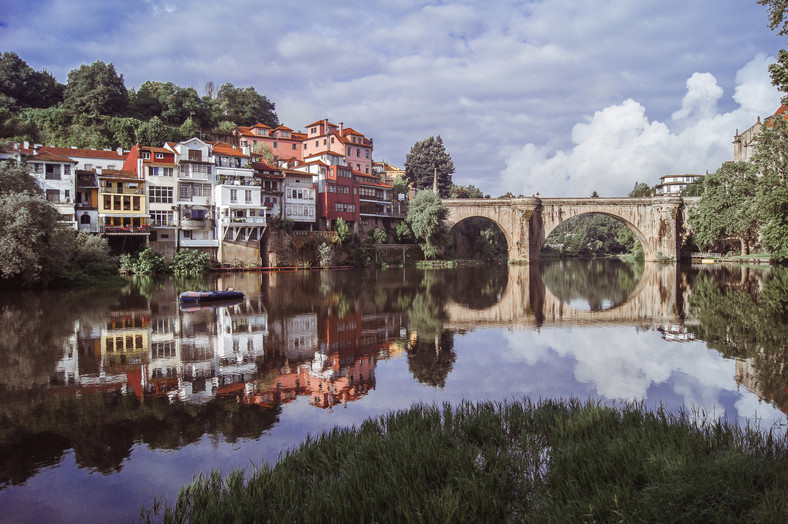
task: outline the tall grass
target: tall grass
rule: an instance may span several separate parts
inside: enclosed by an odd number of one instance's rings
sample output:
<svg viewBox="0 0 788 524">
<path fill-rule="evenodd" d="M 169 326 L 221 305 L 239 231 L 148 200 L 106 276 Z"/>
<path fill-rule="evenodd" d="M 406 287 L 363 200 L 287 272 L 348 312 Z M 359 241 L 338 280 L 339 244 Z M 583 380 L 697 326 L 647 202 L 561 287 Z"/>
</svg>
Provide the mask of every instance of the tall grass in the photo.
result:
<svg viewBox="0 0 788 524">
<path fill-rule="evenodd" d="M 433 406 L 418 405 L 371 420 L 354 429 L 336 429 L 304 442 L 272 467 L 265 466 L 246 475 L 237 470 L 224 477 L 218 470 L 182 488 L 173 507 L 160 499 L 140 513 L 143 520 L 173 522 L 394 522 L 651 521 L 723 522 L 728 521 L 785 521 L 788 516 L 788 464 L 785 438 L 716 421 L 702 422 L 686 415 L 646 410 L 637 404 L 609 407 L 593 402 L 549 400 L 536 404 L 527 401 Z"/>
</svg>

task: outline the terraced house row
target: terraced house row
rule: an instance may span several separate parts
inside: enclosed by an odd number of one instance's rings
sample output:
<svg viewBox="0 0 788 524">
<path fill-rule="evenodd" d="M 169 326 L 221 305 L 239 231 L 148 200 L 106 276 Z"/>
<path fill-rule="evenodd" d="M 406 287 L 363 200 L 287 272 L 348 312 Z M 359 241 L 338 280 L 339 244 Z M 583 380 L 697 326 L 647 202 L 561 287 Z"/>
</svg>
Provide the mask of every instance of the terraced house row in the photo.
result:
<svg viewBox="0 0 788 524">
<path fill-rule="evenodd" d="M 350 128 L 323 120 L 307 125 L 307 133 L 295 132 L 284 126 L 272 128 L 263 124 L 240 128 L 224 141 L 208 141 L 195 137 L 179 143 L 166 143 L 159 147 L 135 145 L 129 151 L 64 148 L 15 143 L 1 156 L 25 162 L 46 198 L 60 211 L 63 221 L 76 230 L 106 235 L 115 251 L 130 252 L 147 244 L 168 257 L 181 247 L 207 251 L 219 262 L 232 265 L 268 264 L 264 235 L 276 221 L 291 220 L 296 231 L 329 231 L 337 219 L 342 218 L 361 236 L 378 227 L 391 230 L 403 216 L 402 203 L 395 200 L 393 188 L 376 175 L 372 159 L 373 141 Z"/>
</svg>

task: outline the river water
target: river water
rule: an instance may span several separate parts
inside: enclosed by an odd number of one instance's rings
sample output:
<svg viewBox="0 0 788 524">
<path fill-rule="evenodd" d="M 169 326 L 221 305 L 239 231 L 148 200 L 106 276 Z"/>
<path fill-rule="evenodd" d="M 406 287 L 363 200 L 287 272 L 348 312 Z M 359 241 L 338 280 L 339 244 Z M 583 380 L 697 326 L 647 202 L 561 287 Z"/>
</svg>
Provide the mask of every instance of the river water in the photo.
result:
<svg viewBox="0 0 788 524">
<path fill-rule="evenodd" d="M 641 401 L 644 405 L 785 431 L 788 406 L 788 271 L 772 268 L 630 265 L 614 261 L 567 261 L 528 266 L 479 267 L 442 270 L 366 270 L 223 274 L 192 282 L 131 277 L 123 289 L 0 293 L 0 506 L 1 521 L 130 521 L 159 494 L 174 502 L 179 487 L 197 474 L 275 462 L 281 452 L 297 447 L 306 437 L 417 403 L 572 397 L 606 402 Z M 176 295 L 185 289 L 231 287 L 245 292 L 244 300 L 199 308 L 179 308 Z"/>
</svg>

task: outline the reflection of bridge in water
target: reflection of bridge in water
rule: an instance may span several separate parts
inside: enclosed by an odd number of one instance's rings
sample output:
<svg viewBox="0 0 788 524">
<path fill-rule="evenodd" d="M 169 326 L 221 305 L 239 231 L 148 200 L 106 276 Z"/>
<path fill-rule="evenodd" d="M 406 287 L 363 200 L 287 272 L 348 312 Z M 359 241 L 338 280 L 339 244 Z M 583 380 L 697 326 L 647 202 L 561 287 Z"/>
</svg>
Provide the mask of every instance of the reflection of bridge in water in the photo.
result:
<svg viewBox="0 0 788 524">
<path fill-rule="evenodd" d="M 455 302 L 448 302 L 446 309 L 449 319 L 445 327 L 449 329 L 473 329 L 481 325 L 518 328 L 536 328 L 549 325 L 588 324 L 618 324 L 647 326 L 677 324 L 682 322 L 684 301 L 679 289 L 676 267 L 647 263 L 640 281 L 624 302 L 601 311 L 586 311 L 573 308 L 553 294 L 544 284 L 537 265 L 509 266 L 506 289 L 498 302 L 492 306 L 481 309 L 473 309 Z"/>
</svg>

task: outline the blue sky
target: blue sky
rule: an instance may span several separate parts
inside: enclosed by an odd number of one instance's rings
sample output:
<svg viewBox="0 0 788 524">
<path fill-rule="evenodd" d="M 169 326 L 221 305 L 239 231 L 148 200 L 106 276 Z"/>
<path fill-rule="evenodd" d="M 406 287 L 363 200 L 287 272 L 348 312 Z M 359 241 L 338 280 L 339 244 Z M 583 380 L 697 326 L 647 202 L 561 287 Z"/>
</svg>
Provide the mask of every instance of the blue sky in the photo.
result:
<svg viewBox="0 0 788 524">
<path fill-rule="evenodd" d="M 0 0 L 0 51 L 14 51 L 35 69 L 47 69 L 65 84 L 69 70 L 99 60 L 113 63 L 130 90 L 148 79 L 194 87 L 202 96 L 206 82 L 252 87 L 275 103 L 280 122 L 298 131 L 321 117 L 346 124 L 374 139 L 374 157 L 401 166 L 414 142 L 440 134 L 455 163 L 454 183 L 475 185 L 494 197 L 504 193 L 550 196 L 626 196 L 637 180 L 655 184 L 661 175 L 713 171 L 732 157 L 735 129 L 743 130 L 778 109 L 780 95 L 771 85 L 766 68 L 786 42 L 768 29 L 766 11 L 753 0 L 594 0 L 490 1 L 328 1 L 201 0 Z"/>
</svg>

